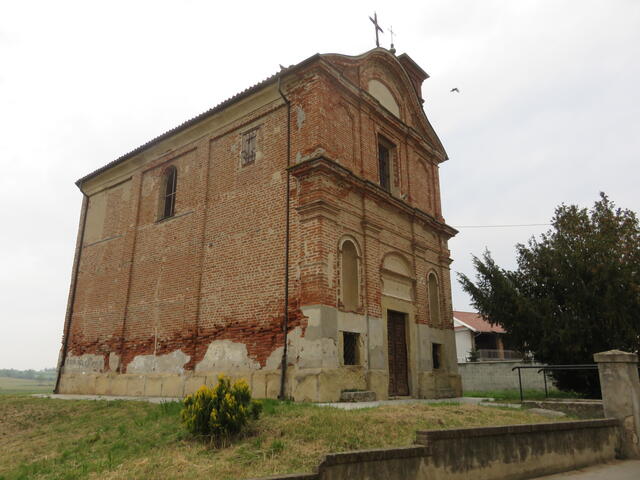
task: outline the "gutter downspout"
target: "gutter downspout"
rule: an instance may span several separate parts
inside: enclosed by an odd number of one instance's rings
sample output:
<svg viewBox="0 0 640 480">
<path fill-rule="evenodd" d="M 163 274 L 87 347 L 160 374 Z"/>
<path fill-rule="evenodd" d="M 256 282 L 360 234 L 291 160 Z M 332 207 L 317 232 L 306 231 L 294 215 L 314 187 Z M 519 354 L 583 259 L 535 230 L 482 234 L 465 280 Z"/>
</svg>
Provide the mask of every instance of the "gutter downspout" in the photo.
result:
<svg viewBox="0 0 640 480">
<path fill-rule="evenodd" d="M 71 322 L 77 287 L 77 278 L 79 269 L 85 230 L 89 198 L 78 185 L 83 196 L 83 200 L 80 223 L 80 230 L 77 240 L 71 284 L 65 320 L 63 339 L 63 343 L 58 364 L 56 381 L 53 393 L 58 393 L 62 370 L 65 364 L 67 353 Z"/>
<path fill-rule="evenodd" d="M 287 106 L 287 136 L 286 179 L 286 216 L 285 239 L 285 280 L 284 303 L 284 314 L 283 327 L 284 342 L 282 359 L 281 364 L 281 374 L 279 396 L 277 397 L 283 401 L 286 397 L 286 384 L 287 362 L 288 338 L 289 308 L 288 310 L 289 296 L 289 261 L 290 239 L 290 174 L 289 170 L 291 143 L 291 124 L 290 120 L 291 112 L 291 103 L 284 94 L 281 89 L 281 84 L 282 72 L 278 77 L 278 92 Z"/>
</svg>

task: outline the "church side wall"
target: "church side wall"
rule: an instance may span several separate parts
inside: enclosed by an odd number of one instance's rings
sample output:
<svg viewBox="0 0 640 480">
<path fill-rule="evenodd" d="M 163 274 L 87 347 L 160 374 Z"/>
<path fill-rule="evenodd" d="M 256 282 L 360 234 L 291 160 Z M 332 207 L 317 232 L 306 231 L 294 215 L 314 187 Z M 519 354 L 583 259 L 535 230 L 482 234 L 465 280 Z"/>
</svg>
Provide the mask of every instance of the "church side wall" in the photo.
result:
<svg viewBox="0 0 640 480">
<path fill-rule="evenodd" d="M 84 239 L 81 249 L 79 270 L 76 282 L 76 292 L 69 338 L 69 353 L 65 366 L 65 370 L 96 371 L 110 368 L 109 361 L 118 362 L 113 358 L 109 359 L 109 352 L 118 350 L 123 314 L 126 303 L 127 277 L 128 273 L 124 261 L 130 237 L 128 214 L 134 202 L 135 192 L 131 179 L 102 190 L 89 197 Z"/>
<path fill-rule="evenodd" d="M 147 162 L 123 182 L 90 195 L 85 240 L 81 251 L 76 297 L 60 391 L 104 394 L 180 396 L 204 383 L 214 383 L 219 372 L 251 377 L 256 370 L 279 367 L 283 338 L 281 330 L 284 300 L 284 249 L 286 137 L 286 109 L 281 101 L 264 106 L 217 131 Z M 174 217 L 158 221 L 163 173 L 170 164 L 178 169 L 178 185 Z M 241 135 L 252 128 L 259 128 L 255 163 L 241 167 Z M 257 397 L 277 394 L 279 374 L 258 379 Z"/>
<path fill-rule="evenodd" d="M 284 306 L 286 166 L 286 108 L 281 108 L 270 115 L 246 124 L 243 128 L 211 143 L 210 158 L 209 213 L 204 235 L 205 251 L 202 264 L 202 282 L 195 371 L 197 375 L 214 376 L 218 373 L 231 372 L 246 376 L 254 386 L 254 394 L 261 396 L 278 394 L 279 376 L 276 371 L 280 364 L 283 341 L 282 326 Z M 254 165 L 242 167 L 240 163 L 240 135 L 250 128 L 258 128 L 258 151 Z M 295 325 L 301 319 L 293 317 L 290 322 Z"/>
</svg>

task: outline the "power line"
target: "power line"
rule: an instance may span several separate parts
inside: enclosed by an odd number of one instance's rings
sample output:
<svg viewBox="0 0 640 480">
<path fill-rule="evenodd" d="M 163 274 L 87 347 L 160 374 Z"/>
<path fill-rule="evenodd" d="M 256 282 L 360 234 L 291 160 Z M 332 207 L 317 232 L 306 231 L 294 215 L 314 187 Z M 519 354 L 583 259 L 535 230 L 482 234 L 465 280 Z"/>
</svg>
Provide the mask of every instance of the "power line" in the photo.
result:
<svg viewBox="0 0 640 480">
<path fill-rule="evenodd" d="M 544 226 L 550 226 L 550 223 L 534 223 L 530 224 L 513 224 L 491 225 L 453 225 L 454 228 L 502 228 L 521 227 Z"/>
</svg>

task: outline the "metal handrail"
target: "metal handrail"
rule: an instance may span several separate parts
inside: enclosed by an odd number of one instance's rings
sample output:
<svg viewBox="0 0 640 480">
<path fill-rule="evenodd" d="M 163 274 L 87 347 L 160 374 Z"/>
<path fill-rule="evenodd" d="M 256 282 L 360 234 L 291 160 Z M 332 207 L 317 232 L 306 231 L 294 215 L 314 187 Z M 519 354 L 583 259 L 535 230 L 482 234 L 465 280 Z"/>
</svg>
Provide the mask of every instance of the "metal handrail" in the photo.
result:
<svg viewBox="0 0 640 480">
<path fill-rule="evenodd" d="M 598 366 L 595 364 L 574 364 L 572 365 L 558 365 L 538 366 L 540 365 L 532 366 L 516 366 L 511 369 L 511 371 L 517 370 L 518 372 L 519 385 L 520 401 L 523 402 L 524 398 L 523 390 L 522 386 L 521 369 L 538 369 L 537 373 L 543 372 L 545 391 L 545 398 L 548 398 L 548 388 L 546 372 L 548 371 L 561 370 L 597 370 Z"/>
</svg>

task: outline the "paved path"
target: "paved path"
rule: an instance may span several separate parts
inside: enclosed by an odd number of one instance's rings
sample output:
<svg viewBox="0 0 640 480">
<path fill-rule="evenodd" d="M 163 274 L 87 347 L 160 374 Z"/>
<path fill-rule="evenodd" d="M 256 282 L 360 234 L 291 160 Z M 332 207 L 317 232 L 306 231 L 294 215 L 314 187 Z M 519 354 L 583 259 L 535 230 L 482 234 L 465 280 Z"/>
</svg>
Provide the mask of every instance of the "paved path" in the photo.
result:
<svg viewBox="0 0 640 480">
<path fill-rule="evenodd" d="M 521 404 L 496 403 L 491 401 L 492 399 L 476 397 L 456 397 L 454 398 L 430 399 L 415 399 L 411 398 L 365 402 L 350 402 L 318 403 L 315 405 L 323 407 L 332 407 L 347 410 L 370 408 L 386 405 L 416 404 L 418 403 L 429 404 L 446 403 L 469 404 L 496 407 L 521 408 Z M 105 400 L 110 401 L 119 400 L 146 401 L 152 403 L 158 403 L 176 401 L 181 401 L 181 398 L 163 397 L 116 396 L 96 395 L 54 394 L 33 394 L 34 397 L 59 399 L 66 400 Z M 541 412 L 545 412 L 541 409 L 537 409 Z"/>
<path fill-rule="evenodd" d="M 424 404 L 444 403 L 469 404 L 479 404 L 486 400 L 485 398 L 467 397 L 457 397 L 455 398 L 431 399 L 415 399 L 411 398 L 405 399 L 383 400 L 364 402 L 345 402 L 323 403 L 317 403 L 316 406 L 327 407 L 332 407 L 346 410 L 350 410 L 376 407 L 384 405 L 392 405 L 415 404 L 423 403 Z"/>
<path fill-rule="evenodd" d="M 390 405 L 424 403 L 453 403 L 480 404 L 486 401 L 486 398 L 464 397 L 459 397 L 455 398 L 433 399 L 402 399 L 378 401 L 366 402 L 351 402 L 321 403 L 315 404 L 319 406 L 340 408 L 347 410 L 376 407 L 383 405 Z M 56 394 L 34 394 L 35 397 L 68 400 L 124 400 L 145 401 L 153 403 L 157 403 L 175 401 L 180 401 L 180 398 L 162 397 L 113 396 L 97 395 Z M 505 404 L 496 404 L 490 403 L 491 406 L 508 406 Z M 520 405 L 513 405 L 519 409 Z"/>
<path fill-rule="evenodd" d="M 572 480 L 636 480 L 640 479 L 640 460 L 627 460 L 623 461 L 617 461 L 573 471 L 548 476 L 540 477 L 531 480 L 557 480 L 561 479 Z"/>
</svg>

